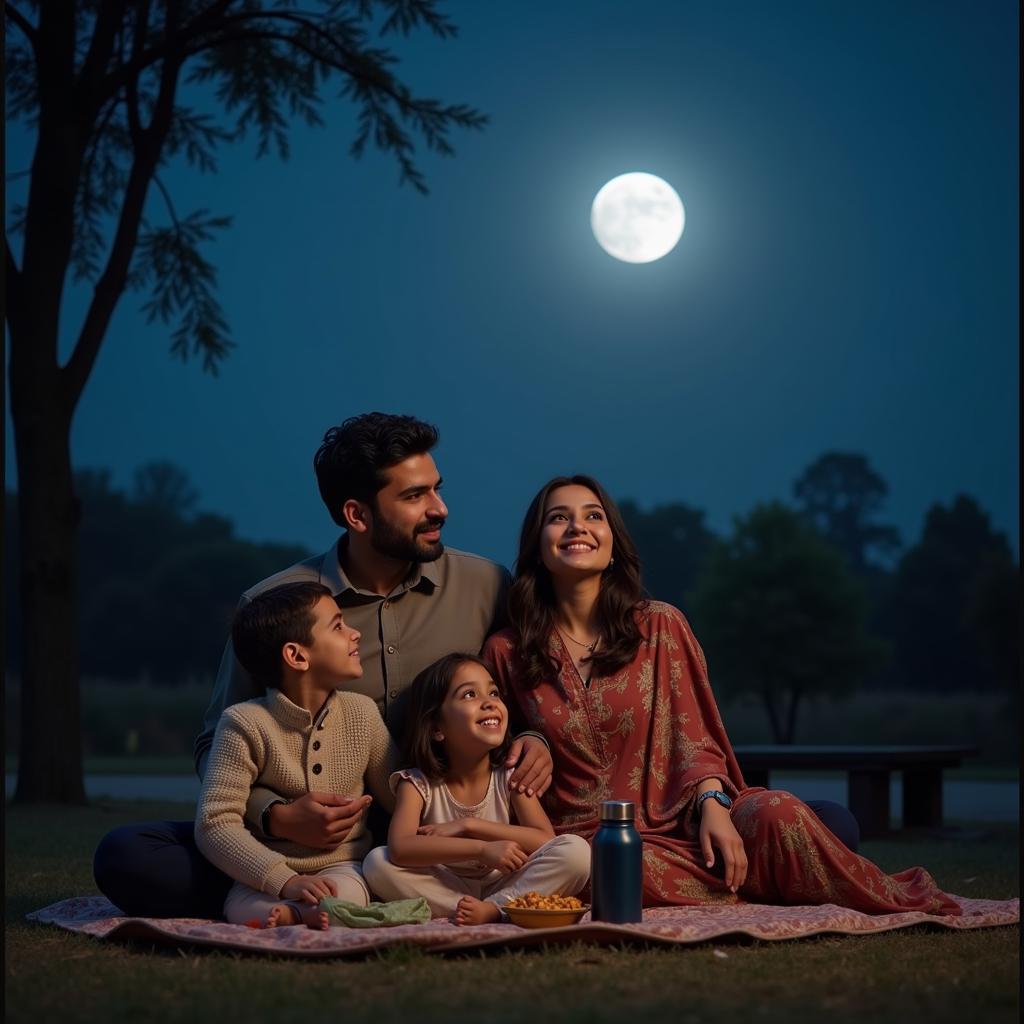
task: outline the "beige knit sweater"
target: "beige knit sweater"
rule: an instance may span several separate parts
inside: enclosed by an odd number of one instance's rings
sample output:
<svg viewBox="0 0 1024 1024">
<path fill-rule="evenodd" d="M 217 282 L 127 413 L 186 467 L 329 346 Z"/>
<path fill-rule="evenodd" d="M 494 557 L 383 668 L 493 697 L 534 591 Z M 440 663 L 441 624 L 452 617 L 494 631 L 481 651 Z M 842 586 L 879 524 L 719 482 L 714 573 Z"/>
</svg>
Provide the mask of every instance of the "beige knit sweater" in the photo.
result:
<svg viewBox="0 0 1024 1024">
<path fill-rule="evenodd" d="M 197 845 L 206 858 L 235 880 L 276 897 L 294 873 L 309 874 L 342 861 L 363 860 L 372 840 L 363 820 L 354 827 L 344 843 L 332 850 L 311 849 L 285 840 L 255 838 L 243 822 L 251 787 L 261 785 L 290 800 L 314 791 L 356 797 L 365 793 L 364 780 L 374 798 L 391 811 L 394 800 L 388 786 L 388 774 L 397 768 L 398 753 L 374 701 L 363 695 L 335 690 L 316 716 L 289 701 L 279 690 L 270 689 L 264 697 L 226 707 L 217 728 L 200 794 L 195 832 Z"/>
</svg>

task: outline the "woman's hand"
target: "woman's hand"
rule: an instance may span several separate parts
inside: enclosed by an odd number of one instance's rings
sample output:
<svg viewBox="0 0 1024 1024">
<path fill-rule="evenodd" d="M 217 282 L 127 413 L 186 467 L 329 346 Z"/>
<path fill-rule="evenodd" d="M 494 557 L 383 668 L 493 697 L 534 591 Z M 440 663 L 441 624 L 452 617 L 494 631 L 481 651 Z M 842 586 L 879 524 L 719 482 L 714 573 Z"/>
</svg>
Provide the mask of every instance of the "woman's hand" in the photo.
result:
<svg viewBox="0 0 1024 1024">
<path fill-rule="evenodd" d="M 729 810 L 712 799 L 706 799 L 701 806 L 700 844 L 708 869 L 714 865 L 713 847 L 717 847 L 722 854 L 725 870 L 725 884 L 734 894 L 744 883 L 747 875 L 748 863 L 743 843 L 732 822 Z"/>
<path fill-rule="evenodd" d="M 484 843 L 479 859 L 482 864 L 506 874 L 510 874 L 520 869 L 527 863 L 528 856 L 518 843 L 511 841 L 500 840 Z"/>
<path fill-rule="evenodd" d="M 466 822 L 462 819 L 457 819 L 452 821 L 436 824 L 421 825 L 417 829 L 417 835 L 442 837 L 447 838 L 457 838 L 464 837 L 466 833 L 464 826 Z"/>
<path fill-rule="evenodd" d="M 280 893 L 281 898 L 309 903 L 315 905 L 323 898 L 337 895 L 337 887 L 334 880 L 324 876 L 295 874 L 283 886 Z"/>
</svg>

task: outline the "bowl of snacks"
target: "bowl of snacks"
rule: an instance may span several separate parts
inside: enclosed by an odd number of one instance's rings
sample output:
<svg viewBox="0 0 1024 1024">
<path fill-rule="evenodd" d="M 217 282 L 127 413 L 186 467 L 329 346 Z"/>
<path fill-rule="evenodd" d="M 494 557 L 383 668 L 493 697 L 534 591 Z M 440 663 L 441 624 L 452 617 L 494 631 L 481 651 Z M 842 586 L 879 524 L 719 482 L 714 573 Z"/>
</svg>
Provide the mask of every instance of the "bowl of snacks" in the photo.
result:
<svg viewBox="0 0 1024 1024">
<path fill-rule="evenodd" d="M 576 924 L 590 908 L 575 897 L 554 895 L 544 896 L 532 891 L 522 896 L 516 897 L 502 907 L 511 923 L 524 928 L 545 928 L 562 927 Z"/>
</svg>

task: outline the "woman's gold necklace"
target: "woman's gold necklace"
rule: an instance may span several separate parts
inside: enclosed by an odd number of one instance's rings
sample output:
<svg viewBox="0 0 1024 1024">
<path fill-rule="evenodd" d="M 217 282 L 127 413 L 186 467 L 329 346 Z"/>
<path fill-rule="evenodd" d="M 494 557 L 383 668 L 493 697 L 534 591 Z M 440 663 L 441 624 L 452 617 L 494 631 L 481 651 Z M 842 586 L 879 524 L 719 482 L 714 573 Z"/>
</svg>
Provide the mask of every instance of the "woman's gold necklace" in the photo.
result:
<svg viewBox="0 0 1024 1024">
<path fill-rule="evenodd" d="M 600 639 L 600 633 L 591 643 L 585 643 L 580 641 L 564 630 L 562 630 L 563 634 L 570 640 L 587 651 L 592 655 Z"/>
<path fill-rule="evenodd" d="M 600 634 L 590 643 L 584 643 L 562 630 L 563 635 L 574 643 L 585 650 L 592 657 L 595 650 L 600 640 Z M 584 678 L 583 671 L 583 661 L 586 656 L 578 662 L 573 658 L 579 677 L 583 683 L 585 689 L 589 690 L 591 679 L 593 673 L 592 664 L 590 670 Z"/>
</svg>

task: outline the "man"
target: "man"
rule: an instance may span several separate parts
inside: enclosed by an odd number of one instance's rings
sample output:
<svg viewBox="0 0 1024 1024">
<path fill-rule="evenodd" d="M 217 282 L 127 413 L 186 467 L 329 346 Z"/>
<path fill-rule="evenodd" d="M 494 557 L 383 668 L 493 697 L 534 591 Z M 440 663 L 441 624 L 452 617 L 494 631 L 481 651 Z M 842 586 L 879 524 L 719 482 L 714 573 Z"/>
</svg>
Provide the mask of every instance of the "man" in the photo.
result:
<svg viewBox="0 0 1024 1024">
<path fill-rule="evenodd" d="M 320 493 L 334 521 L 347 532 L 324 554 L 305 560 L 256 585 L 241 598 L 244 603 L 270 587 L 289 582 L 317 581 L 331 588 L 348 624 L 359 631 L 363 677 L 350 687 L 373 698 L 392 733 L 400 732 L 405 692 L 420 669 L 453 650 L 477 653 L 502 616 L 509 577 L 505 569 L 483 558 L 445 548 L 441 538 L 448 511 L 440 495 L 441 478 L 430 452 L 438 441 L 437 429 L 412 417 L 371 413 L 351 418 L 327 432 L 314 460 Z M 118 828 L 101 840 L 93 864 L 98 888 L 124 912 L 131 915 L 220 917 L 230 880 L 210 865 L 194 846 L 194 822 L 156 822 Z M 252 789 L 245 819 L 255 834 L 287 839 L 307 847 L 329 848 L 341 843 L 366 810 L 370 800 L 314 791 L 290 803 L 265 788 Z M 196 769 L 202 779 L 216 726 L 224 707 L 262 694 L 238 662 L 228 642 L 195 751 Z M 545 742 L 534 734 L 524 734 L 513 743 L 508 762 L 517 765 L 511 784 L 542 794 L 550 782 L 552 762 Z"/>
</svg>

